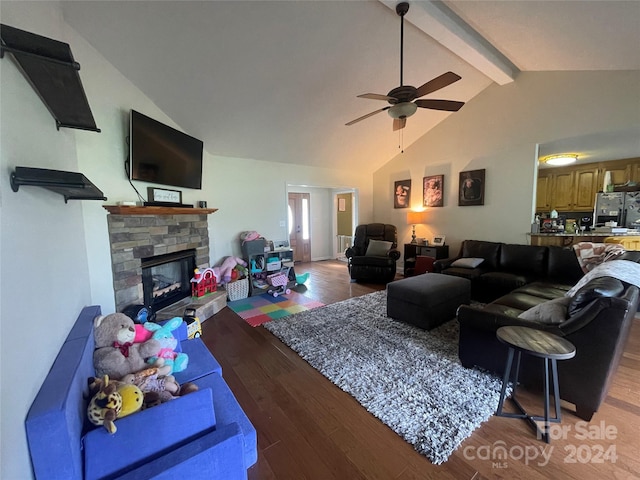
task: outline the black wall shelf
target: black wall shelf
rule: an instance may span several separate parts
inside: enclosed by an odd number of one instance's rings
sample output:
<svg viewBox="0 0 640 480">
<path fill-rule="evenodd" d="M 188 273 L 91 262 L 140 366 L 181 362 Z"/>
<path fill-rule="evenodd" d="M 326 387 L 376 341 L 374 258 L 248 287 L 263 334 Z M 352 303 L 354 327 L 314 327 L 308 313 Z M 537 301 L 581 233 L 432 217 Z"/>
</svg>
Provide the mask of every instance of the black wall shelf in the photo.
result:
<svg viewBox="0 0 640 480">
<path fill-rule="evenodd" d="M 14 192 L 18 191 L 20 186 L 38 186 L 54 192 L 63 195 L 66 204 L 70 200 L 107 200 L 102 191 L 100 190 L 82 174 L 78 173 L 47 169 L 24 167 L 16 167 L 10 178 L 11 187 Z"/>
<path fill-rule="evenodd" d="M 80 66 L 74 59 L 69 44 L 31 33 L 9 26 L 0 24 L 0 58 L 4 57 L 5 52 L 11 53 L 19 66 L 23 74 L 42 100 L 54 118 L 58 129 L 64 127 L 100 132 L 97 127 L 78 73 Z"/>
</svg>

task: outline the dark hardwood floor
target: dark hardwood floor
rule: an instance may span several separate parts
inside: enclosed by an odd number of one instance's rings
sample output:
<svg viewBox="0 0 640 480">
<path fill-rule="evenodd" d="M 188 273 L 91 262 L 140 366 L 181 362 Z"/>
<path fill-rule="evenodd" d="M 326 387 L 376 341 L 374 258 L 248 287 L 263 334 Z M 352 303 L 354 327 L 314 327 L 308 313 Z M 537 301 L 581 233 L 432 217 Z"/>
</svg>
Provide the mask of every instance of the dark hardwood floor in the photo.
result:
<svg viewBox="0 0 640 480">
<path fill-rule="evenodd" d="M 258 432 L 258 463 L 249 470 L 249 479 L 341 479 L 482 479 L 486 478 L 531 479 L 640 479 L 640 317 L 636 317 L 621 364 L 613 380 L 607 399 L 588 425 L 563 407 L 563 423 L 553 425 L 551 445 L 536 439 L 533 431 L 524 420 L 492 417 L 463 442 L 446 463 L 437 466 L 413 450 L 409 444 L 361 407 L 352 397 L 335 386 L 264 328 L 250 326 L 228 308 L 203 322 L 203 339 L 223 367 L 223 376 Z M 305 294 L 325 304 L 333 303 L 382 289 L 384 285 L 363 285 L 349 282 L 346 264 L 338 261 L 324 261 L 296 265 L 296 273 L 310 272 Z M 523 391 L 522 402 L 529 411 L 542 412 L 542 398 L 536 394 Z"/>
</svg>

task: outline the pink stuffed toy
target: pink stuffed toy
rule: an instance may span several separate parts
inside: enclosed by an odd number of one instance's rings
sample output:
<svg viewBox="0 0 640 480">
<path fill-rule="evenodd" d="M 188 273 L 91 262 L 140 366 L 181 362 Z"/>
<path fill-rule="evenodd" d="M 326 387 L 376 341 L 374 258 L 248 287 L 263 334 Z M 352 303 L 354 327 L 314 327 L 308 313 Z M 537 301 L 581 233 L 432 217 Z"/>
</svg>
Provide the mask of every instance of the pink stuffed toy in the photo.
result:
<svg viewBox="0 0 640 480">
<path fill-rule="evenodd" d="M 221 265 L 213 268 L 214 273 L 218 284 L 225 284 L 230 282 L 232 278 L 232 271 L 236 265 L 241 265 L 245 267 L 247 266 L 247 263 L 242 259 L 238 257 L 230 256 L 224 259 Z"/>
</svg>

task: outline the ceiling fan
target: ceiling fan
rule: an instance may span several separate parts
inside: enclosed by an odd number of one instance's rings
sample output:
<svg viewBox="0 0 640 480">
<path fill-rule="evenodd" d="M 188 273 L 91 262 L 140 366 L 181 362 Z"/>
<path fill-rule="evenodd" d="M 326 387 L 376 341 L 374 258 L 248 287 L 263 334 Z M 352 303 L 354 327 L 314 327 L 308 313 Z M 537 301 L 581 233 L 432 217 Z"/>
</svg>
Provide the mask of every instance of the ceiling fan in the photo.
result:
<svg viewBox="0 0 640 480">
<path fill-rule="evenodd" d="M 346 124 L 348 127 L 360 121 L 386 110 L 393 119 L 393 131 L 403 129 L 406 125 L 406 119 L 415 113 L 418 107 L 437 110 L 456 112 L 463 106 L 464 102 L 448 100 L 424 99 L 419 98 L 449 85 L 461 79 L 459 75 L 452 72 L 445 73 L 429 81 L 418 88 L 408 85 L 403 85 L 403 53 L 404 17 L 409 9 L 409 5 L 406 1 L 396 4 L 396 12 L 401 18 L 400 65 L 400 86 L 393 89 L 386 95 L 370 93 L 358 95 L 358 98 L 363 98 L 387 101 L 390 105 L 377 110 L 360 117 Z"/>
</svg>

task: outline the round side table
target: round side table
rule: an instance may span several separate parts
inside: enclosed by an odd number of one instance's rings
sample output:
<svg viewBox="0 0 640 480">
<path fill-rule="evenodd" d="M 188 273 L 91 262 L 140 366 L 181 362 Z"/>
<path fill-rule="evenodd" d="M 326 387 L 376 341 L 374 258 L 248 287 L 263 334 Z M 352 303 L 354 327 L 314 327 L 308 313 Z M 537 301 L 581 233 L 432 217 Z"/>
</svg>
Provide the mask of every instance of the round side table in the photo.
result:
<svg viewBox="0 0 640 480">
<path fill-rule="evenodd" d="M 496 412 L 496 416 L 527 419 L 535 428 L 537 433 L 546 443 L 550 443 L 549 431 L 550 423 L 559 423 L 561 419 L 560 401 L 557 368 L 557 360 L 563 360 L 573 358 L 576 352 L 575 346 L 565 339 L 553 334 L 544 331 L 526 327 L 514 326 L 506 326 L 498 329 L 496 333 L 498 340 L 509 347 L 498 408 Z M 521 357 L 522 353 L 542 358 L 544 362 L 544 417 L 531 415 L 527 413 L 515 396 L 517 387 Z M 513 381 L 513 389 L 511 399 L 521 413 L 507 413 L 503 412 L 506 389 L 510 376 L 515 351 L 517 353 L 515 375 Z M 555 411 L 555 418 L 550 418 L 549 412 L 550 408 L 549 375 L 549 361 L 551 365 Z M 537 421 L 544 421 L 544 431 L 540 430 Z"/>
</svg>

